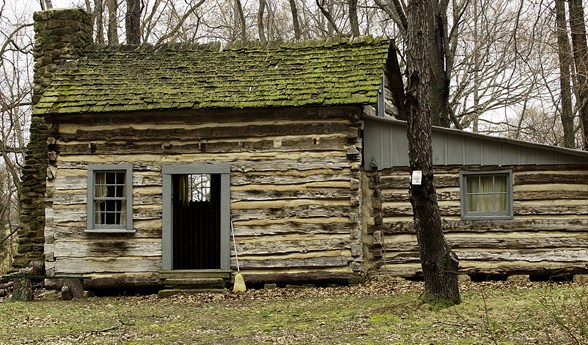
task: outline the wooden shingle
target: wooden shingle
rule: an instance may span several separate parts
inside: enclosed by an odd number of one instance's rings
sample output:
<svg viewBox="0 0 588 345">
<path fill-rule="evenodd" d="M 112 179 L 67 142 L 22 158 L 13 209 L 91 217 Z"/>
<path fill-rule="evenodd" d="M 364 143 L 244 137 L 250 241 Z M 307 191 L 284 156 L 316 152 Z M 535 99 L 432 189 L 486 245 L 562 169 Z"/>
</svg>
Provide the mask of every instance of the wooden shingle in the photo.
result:
<svg viewBox="0 0 588 345">
<path fill-rule="evenodd" d="M 217 108 L 237 109 L 252 108 L 325 105 L 375 104 L 388 52 L 389 41 L 385 39 L 362 38 L 353 40 L 342 39 L 317 42 L 285 43 L 278 45 L 256 45 L 222 48 L 216 44 L 193 46 L 180 45 L 125 47 L 91 47 L 81 59 L 63 64 L 34 110 L 35 115 L 118 112 L 149 110 L 210 109 Z"/>
</svg>

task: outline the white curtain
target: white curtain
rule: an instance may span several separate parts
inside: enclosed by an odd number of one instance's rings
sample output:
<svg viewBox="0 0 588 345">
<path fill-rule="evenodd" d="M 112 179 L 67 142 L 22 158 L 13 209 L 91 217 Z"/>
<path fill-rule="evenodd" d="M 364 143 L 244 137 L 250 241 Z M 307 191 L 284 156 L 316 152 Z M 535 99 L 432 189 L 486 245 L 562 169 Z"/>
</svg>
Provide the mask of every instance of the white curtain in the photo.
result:
<svg viewBox="0 0 588 345">
<path fill-rule="evenodd" d="M 508 200 L 507 179 L 505 175 L 482 175 L 480 176 L 468 176 L 466 179 L 466 192 L 466 205 L 469 212 L 480 213 L 507 212 Z"/>
<path fill-rule="evenodd" d="M 100 172 L 95 173 L 94 185 L 95 189 L 94 194 L 95 199 L 94 203 L 94 207 L 95 213 L 94 220 L 95 224 L 103 224 L 103 216 L 105 200 L 101 199 L 107 196 L 106 173 Z"/>
</svg>

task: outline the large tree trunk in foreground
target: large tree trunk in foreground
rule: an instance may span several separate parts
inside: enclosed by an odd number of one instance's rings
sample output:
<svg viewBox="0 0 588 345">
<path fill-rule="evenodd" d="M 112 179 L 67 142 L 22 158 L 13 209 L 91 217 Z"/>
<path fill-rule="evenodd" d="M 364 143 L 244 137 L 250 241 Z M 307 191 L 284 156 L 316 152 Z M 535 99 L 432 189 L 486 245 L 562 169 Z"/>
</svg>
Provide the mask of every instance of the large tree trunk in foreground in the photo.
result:
<svg viewBox="0 0 588 345">
<path fill-rule="evenodd" d="M 457 277 L 458 265 L 458 260 L 456 256 L 451 250 L 445 240 L 442 230 L 436 192 L 433 182 L 432 148 L 431 133 L 431 106 L 429 85 L 431 85 L 431 68 L 434 64 L 427 53 L 430 49 L 429 45 L 436 45 L 435 39 L 431 39 L 427 34 L 435 31 L 429 29 L 434 22 L 431 15 L 426 12 L 432 8 L 425 0 L 412 0 L 408 6 L 407 63 L 408 83 L 405 103 L 408 114 L 408 134 L 410 167 L 412 171 L 422 171 L 422 180 L 420 186 L 413 181 L 410 188 L 410 199 L 413 209 L 415 230 L 418 242 L 425 286 L 425 291 L 422 298 L 426 303 L 442 306 L 447 306 L 460 303 L 460 297 Z"/>
<path fill-rule="evenodd" d="M 572 106 L 570 79 L 571 74 L 570 70 L 572 59 L 567 28 L 567 24 L 565 9 L 565 0 L 555 0 L 557 36 L 560 73 L 561 105 L 561 120 L 563 128 L 563 143 L 564 147 L 571 148 L 575 148 L 574 121 L 574 116 Z"/>
<path fill-rule="evenodd" d="M 588 151 L 588 61 L 588 50 L 586 38 L 586 31 L 584 19 L 584 13 L 582 0 L 569 0 L 569 17 L 574 59 L 576 70 L 576 90 L 577 103 L 579 107 L 580 120 L 583 132 L 583 149 Z"/>
</svg>

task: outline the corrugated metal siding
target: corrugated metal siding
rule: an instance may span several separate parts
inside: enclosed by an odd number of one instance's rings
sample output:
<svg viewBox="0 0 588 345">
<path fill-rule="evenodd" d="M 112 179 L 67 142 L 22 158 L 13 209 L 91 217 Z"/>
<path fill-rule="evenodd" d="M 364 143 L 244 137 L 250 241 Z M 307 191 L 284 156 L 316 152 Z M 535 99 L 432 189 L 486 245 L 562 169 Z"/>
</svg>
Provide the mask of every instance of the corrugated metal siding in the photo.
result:
<svg viewBox="0 0 588 345">
<path fill-rule="evenodd" d="M 434 128 L 432 133 L 433 149 L 433 165 L 491 165 L 495 166 L 516 165 L 584 164 L 588 163 L 588 152 L 580 151 L 529 143 L 515 140 L 495 137 L 442 128 Z M 408 143 L 405 122 L 388 118 L 365 116 L 364 133 L 364 169 L 372 170 L 374 161 L 379 169 L 408 166 Z"/>
</svg>

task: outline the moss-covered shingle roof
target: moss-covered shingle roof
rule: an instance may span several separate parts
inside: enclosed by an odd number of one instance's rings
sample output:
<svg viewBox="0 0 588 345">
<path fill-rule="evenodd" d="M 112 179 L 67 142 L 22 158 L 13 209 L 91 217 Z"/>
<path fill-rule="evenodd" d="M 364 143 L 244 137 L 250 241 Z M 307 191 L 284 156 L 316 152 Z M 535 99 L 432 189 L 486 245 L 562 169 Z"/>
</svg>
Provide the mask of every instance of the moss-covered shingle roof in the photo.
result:
<svg viewBox="0 0 588 345">
<path fill-rule="evenodd" d="M 51 84 L 34 110 L 35 115 L 115 112 L 146 110 L 161 110 L 276 107 L 285 106 L 375 104 L 387 55 L 389 42 L 385 39 L 364 38 L 359 40 L 340 40 L 318 43 L 286 43 L 273 47 L 248 47 L 220 49 L 218 45 L 183 47 L 162 47 L 144 46 L 130 50 L 123 48 L 91 47 L 82 59 L 65 63 L 56 73 Z"/>
</svg>

